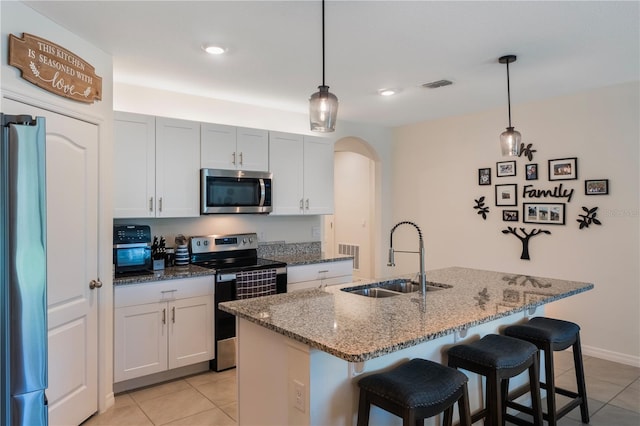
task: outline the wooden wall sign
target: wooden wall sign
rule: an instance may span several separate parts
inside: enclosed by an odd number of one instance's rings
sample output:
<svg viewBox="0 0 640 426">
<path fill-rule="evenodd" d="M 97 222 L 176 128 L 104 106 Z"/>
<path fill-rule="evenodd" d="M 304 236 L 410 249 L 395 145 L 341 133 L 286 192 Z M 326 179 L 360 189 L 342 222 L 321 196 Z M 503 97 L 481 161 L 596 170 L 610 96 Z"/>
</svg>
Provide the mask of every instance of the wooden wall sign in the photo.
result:
<svg viewBox="0 0 640 426">
<path fill-rule="evenodd" d="M 54 94 L 82 102 L 89 103 L 102 99 L 102 78 L 95 74 L 95 68 L 78 56 L 56 44 L 36 36 L 24 32 L 22 40 L 10 33 L 9 38 L 9 64 L 20 69 L 22 78 Z"/>
</svg>

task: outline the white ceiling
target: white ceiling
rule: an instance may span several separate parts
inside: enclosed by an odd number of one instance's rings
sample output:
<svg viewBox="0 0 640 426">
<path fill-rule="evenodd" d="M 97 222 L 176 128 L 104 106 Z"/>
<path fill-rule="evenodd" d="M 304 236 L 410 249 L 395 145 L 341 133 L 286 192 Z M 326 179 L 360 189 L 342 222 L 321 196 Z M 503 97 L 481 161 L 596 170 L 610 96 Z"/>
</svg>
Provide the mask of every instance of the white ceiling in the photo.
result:
<svg viewBox="0 0 640 426">
<path fill-rule="evenodd" d="M 496 60 L 504 54 L 516 54 L 519 60 L 510 66 L 512 106 L 524 102 L 640 79 L 640 1 L 509 1 L 369 1 L 327 0 L 325 12 L 326 44 L 326 83 L 339 98 L 338 124 L 342 120 L 394 126 L 499 107 L 506 107 L 506 67 Z M 114 56 L 114 81 L 305 113 L 308 109 L 308 97 L 321 83 L 321 2 L 317 0 L 277 1 L 26 1 L 28 5 Z M 228 54 L 214 58 L 200 50 L 204 41 L 227 46 Z M 455 84 L 437 89 L 423 89 L 420 84 L 447 78 Z M 402 93 L 388 99 L 377 95 L 378 88 L 401 87 Z M 517 106 L 512 113 L 517 127 Z"/>
</svg>

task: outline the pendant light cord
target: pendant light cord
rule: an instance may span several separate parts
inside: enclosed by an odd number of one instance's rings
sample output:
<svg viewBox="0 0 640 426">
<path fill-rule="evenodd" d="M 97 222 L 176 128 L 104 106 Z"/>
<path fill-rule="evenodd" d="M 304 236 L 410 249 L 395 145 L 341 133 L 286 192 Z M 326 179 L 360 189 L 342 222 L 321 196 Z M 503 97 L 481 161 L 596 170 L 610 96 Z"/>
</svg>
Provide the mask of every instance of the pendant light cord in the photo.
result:
<svg viewBox="0 0 640 426">
<path fill-rule="evenodd" d="M 510 90 L 509 71 L 509 62 L 508 59 L 506 63 L 507 71 L 507 81 L 508 101 L 508 110 L 509 128 L 511 128 L 512 127 L 511 122 L 511 116 L 510 97 Z"/>
<path fill-rule="evenodd" d="M 322 85 L 325 86 L 325 2 L 326 1 L 322 0 Z"/>
</svg>

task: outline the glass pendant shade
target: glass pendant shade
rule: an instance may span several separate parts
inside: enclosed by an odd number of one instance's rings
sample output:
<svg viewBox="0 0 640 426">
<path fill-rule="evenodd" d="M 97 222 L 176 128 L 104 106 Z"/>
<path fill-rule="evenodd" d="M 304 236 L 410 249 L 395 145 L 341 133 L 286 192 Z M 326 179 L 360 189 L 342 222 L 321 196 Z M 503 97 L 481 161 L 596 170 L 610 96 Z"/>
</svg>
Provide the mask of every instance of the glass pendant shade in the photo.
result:
<svg viewBox="0 0 640 426">
<path fill-rule="evenodd" d="M 518 157 L 520 154 L 521 136 L 520 132 L 516 131 L 513 127 L 508 127 L 500 136 L 500 142 L 502 154 L 504 156 L 511 156 Z"/>
<path fill-rule="evenodd" d="M 331 132 L 335 131 L 335 127 L 338 107 L 338 98 L 329 91 L 329 87 L 325 85 L 318 86 L 319 91 L 312 94 L 309 100 L 310 124 L 311 131 L 324 132 Z"/>
</svg>

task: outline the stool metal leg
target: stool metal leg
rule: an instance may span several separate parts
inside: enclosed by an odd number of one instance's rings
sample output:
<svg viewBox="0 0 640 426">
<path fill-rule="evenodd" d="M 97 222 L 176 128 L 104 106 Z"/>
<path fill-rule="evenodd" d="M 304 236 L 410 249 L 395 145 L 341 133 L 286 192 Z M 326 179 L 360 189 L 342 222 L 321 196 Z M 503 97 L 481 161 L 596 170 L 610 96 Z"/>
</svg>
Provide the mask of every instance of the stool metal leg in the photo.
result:
<svg viewBox="0 0 640 426">
<path fill-rule="evenodd" d="M 580 337 L 578 332 L 576 340 L 573 346 L 573 353 L 576 376 L 577 388 L 578 394 L 582 400 L 580 405 L 581 415 L 581 419 L 583 423 L 589 423 L 589 415 L 587 397 L 585 379 L 581 349 Z"/>
<path fill-rule="evenodd" d="M 556 400 L 556 392 L 554 370 L 553 351 L 550 343 L 545 343 L 543 346 L 545 361 L 545 388 L 547 391 L 546 398 L 547 396 L 547 418 L 549 426 L 556 426 L 557 421 Z"/>
<path fill-rule="evenodd" d="M 535 426 L 543 426 L 543 416 L 541 402 L 541 394 L 539 378 L 539 352 L 533 355 L 535 359 L 529 369 L 529 380 L 530 384 L 531 394 L 533 413 L 533 420 Z"/>
<path fill-rule="evenodd" d="M 361 390 L 360 392 L 358 413 L 357 422 L 357 426 L 367 426 L 369 422 L 370 407 L 370 403 L 368 399 L 368 396 L 366 391 Z"/>
<path fill-rule="evenodd" d="M 467 383 L 464 383 L 463 388 L 463 393 L 458 402 L 459 414 L 460 420 L 459 422 L 461 426 L 472 426 L 471 419 L 471 415 Z"/>
</svg>

